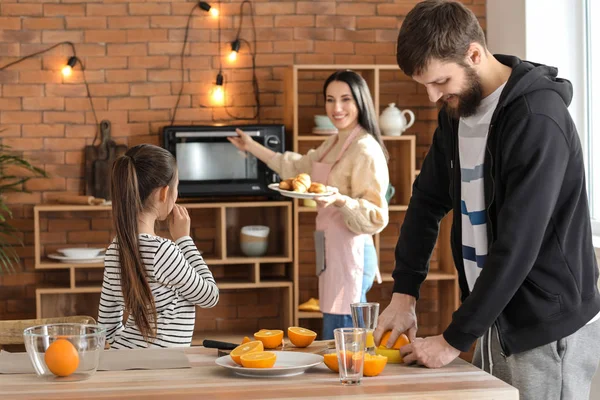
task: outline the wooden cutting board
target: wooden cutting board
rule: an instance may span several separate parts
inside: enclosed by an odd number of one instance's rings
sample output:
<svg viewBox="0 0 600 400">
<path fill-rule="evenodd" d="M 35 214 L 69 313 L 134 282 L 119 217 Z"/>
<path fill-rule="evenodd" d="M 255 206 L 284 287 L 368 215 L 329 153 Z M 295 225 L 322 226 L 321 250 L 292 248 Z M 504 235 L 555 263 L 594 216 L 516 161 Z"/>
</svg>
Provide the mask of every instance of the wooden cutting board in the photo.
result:
<svg viewBox="0 0 600 400">
<path fill-rule="evenodd" d="M 274 349 L 266 349 L 264 350 L 281 351 L 286 351 L 307 353 L 316 354 L 324 354 L 331 349 L 335 349 L 335 344 L 334 340 L 315 341 L 310 345 L 308 347 L 302 348 L 297 347 L 290 343 L 288 339 L 284 339 L 284 344 Z M 218 349 L 218 357 L 228 355 L 232 350 L 226 350 Z"/>
</svg>

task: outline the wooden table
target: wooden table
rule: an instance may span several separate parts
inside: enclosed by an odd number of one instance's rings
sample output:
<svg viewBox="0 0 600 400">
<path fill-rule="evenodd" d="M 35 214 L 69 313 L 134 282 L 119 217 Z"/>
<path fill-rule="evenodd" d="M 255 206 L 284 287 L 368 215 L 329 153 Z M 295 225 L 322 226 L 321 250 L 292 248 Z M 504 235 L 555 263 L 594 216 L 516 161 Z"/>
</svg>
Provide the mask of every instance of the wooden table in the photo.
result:
<svg viewBox="0 0 600 400">
<path fill-rule="evenodd" d="M 464 400 L 473 399 L 518 400 L 518 390 L 460 359 L 441 369 L 430 369 L 393 364 L 387 365 L 382 374 L 376 377 L 363 378 L 361 386 L 347 387 L 341 385 L 337 374 L 330 371 L 323 364 L 295 377 L 274 379 L 258 379 L 242 378 L 215 364 L 216 350 L 199 347 L 172 350 L 185 352 L 193 368 L 184 369 L 156 370 L 100 371 L 87 380 L 73 383 L 47 382 L 32 374 L 0 375 L 0 399 L 76 399 L 119 399 L 123 398 L 164 399 L 254 399 L 314 399 L 318 398 L 359 399 L 457 399 Z"/>
</svg>

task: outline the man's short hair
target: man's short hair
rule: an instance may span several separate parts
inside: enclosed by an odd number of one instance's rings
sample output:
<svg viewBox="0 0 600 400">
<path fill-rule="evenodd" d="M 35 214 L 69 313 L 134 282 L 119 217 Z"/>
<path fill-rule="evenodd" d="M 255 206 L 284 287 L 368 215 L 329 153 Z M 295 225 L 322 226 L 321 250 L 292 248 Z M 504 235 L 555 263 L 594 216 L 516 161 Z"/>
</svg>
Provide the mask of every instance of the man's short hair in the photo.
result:
<svg viewBox="0 0 600 400">
<path fill-rule="evenodd" d="M 429 62 L 433 59 L 438 59 L 442 61 L 453 61 L 462 64 L 471 43 L 476 42 L 486 48 L 485 35 L 476 17 L 472 11 L 459 2 L 444 0 L 427 0 L 417 4 L 407 15 L 400 29 L 397 44 L 397 62 L 401 70 L 408 76 L 418 75 L 426 69 Z"/>
</svg>

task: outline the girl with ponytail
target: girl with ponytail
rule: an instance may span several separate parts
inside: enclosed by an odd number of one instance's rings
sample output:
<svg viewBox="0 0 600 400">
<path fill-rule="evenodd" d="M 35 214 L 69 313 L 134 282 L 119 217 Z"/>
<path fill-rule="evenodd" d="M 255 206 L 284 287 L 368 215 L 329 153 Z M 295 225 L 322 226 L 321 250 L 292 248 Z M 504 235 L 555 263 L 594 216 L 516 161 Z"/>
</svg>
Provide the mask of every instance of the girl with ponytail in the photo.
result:
<svg viewBox="0 0 600 400">
<path fill-rule="evenodd" d="M 185 207 L 177 205 L 178 174 L 175 159 L 166 149 L 144 143 L 130 149 L 113 163 L 111 186 L 113 220 L 116 236 L 106 252 L 103 286 L 100 301 L 98 322 L 107 328 L 107 340 L 112 348 L 163 347 L 190 346 L 195 322 L 195 305 L 206 308 L 215 306 L 219 298 L 219 292 L 212 274 L 197 249 L 190 235 L 190 218 Z M 168 219 L 170 235 L 174 241 L 156 236 L 154 229 L 155 221 Z M 123 312 L 128 314 L 127 322 L 123 325 Z"/>
</svg>

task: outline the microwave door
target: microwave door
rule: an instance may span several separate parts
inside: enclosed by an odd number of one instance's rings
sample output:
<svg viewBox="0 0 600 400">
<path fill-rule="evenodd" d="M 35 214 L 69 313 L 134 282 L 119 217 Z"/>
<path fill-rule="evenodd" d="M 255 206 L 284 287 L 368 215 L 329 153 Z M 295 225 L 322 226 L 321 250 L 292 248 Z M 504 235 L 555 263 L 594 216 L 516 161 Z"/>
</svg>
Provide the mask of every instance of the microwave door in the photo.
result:
<svg viewBox="0 0 600 400">
<path fill-rule="evenodd" d="M 227 140 L 216 140 L 214 137 L 208 140 L 195 140 L 176 143 L 176 150 L 180 181 L 186 181 L 224 183 L 250 183 L 258 181 L 258 160 L 253 156 L 240 151 Z"/>
</svg>

